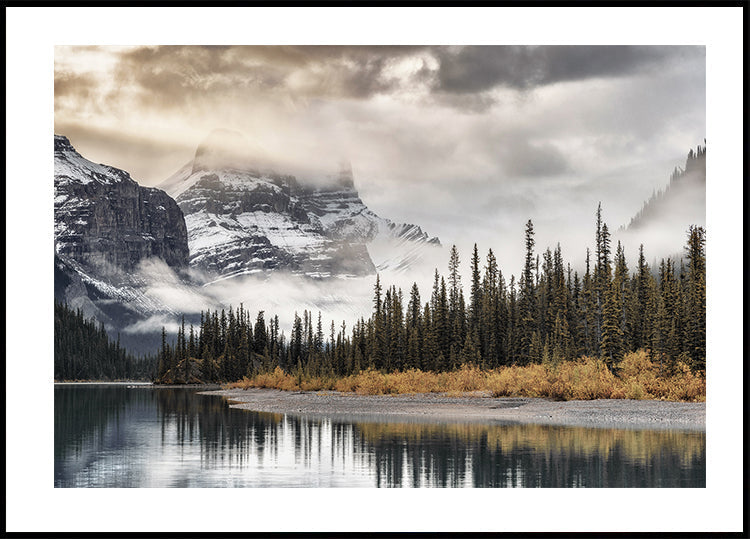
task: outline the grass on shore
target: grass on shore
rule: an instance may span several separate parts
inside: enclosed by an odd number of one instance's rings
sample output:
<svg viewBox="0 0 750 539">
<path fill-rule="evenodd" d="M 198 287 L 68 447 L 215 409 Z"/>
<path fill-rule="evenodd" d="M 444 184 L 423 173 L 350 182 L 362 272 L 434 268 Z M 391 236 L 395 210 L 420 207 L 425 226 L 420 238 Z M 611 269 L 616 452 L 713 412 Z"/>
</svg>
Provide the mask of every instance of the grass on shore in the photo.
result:
<svg viewBox="0 0 750 539">
<path fill-rule="evenodd" d="M 472 391 L 488 391 L 495 397 L 517 396 L 530 397 L 544 397 L 563 400 L 622 399 L 650 399 L 674 401 L 706 401 L 706 381 L 704 375 L 692 373 L 686 365 L 678 363 L 671 373 L 662 372 L 659 366 L 651 361 L 648 352 L 642 350 L 625 355 L 615 376 L 600 359 L 587 357 L 557 364 L 502 367 L 494 370 L 482 370 L 475 366 L 463 365 L 458 371 L 437 373 L 417 370 L 389 373 L 368 370 L 345 377 L 320 377 L 301 374 L 287 374 L 277 367 L 273 372 L 261 374 L 228 385 L 229 388 L 267 388 L 312 391 L 329 390 L 371 395 L 441 392 L 456 394 Z"/>
</svg>

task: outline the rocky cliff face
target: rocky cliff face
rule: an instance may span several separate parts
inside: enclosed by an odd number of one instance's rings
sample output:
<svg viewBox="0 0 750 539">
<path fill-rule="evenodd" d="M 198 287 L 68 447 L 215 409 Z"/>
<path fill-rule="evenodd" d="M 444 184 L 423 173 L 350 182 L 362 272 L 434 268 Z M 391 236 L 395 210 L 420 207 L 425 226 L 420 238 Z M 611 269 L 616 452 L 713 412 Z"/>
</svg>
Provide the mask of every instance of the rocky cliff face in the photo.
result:
<svg viewBox="0 0 750 539">
<path fill-rule="evenodd" d="M 314 182 L 274 172 L 251 152 L 238 156 L 232 148 L 233 134 L 224 132 L 219 138 L 212 137 L 200 146 L 194 159 L 163 184 L 164 190 L 141 187 L 124 171 L 84 159 L 64 136 L 55 136 L 55 297 L 103 322 L 114 338 L 119 332 L 123 345 L 135 352 L 154 352 L 159 345 L 161 326 L 173 324 L 185 313 L 187 323 L 198 323 L 199 309 L 224 307 L 231 303 L 252 302 L 282 315 L 300 306 L 343 312 L 360 298 L 344 285 L 344 281 L 370 287 L 369 276 L 383 269 L 403 269 L 419 261 L 422 253 L 440 245 L 417 226 L 394 223 L 371 212 L 358 196 L 350 168 L 344 167 L 339 174 Z M 278 282 L 292 283 L 294 308 L 274 303 Z M 274 276 L 275 282 L 265 285 L 278 271 L 294 274 Z M 226 283 L 227 277 L 248 276 Z M 376 244 L 383 255 L 374 256 Z M 364 301 L 369 307 L 369 292 Z"/>
<path fill-rule="evenodd" d="M 188 262 L 187 230 L 182 212 L 173 199 L 159 189 L 140 187 L 125 171 L 85 160 L 64 136 L 55 136 L 54 172 L 55 202 L 55 254 L 72 258 L 80 263 L 98 266 L 109 264 L 122 269 L 130 269 L 146 258 L 159 257 L 172 267 L 185 266 Z"/>
<path fill-rule="evenodd" d="M 155 314 L 174 314 L 174 310 L 159 297 L 149 292 L 150 287 L 158 286 L 183 287 L 183 293 L 189 293 L 189 284 L 176 281 L 167 271 L 164 278 L 153 267 L 166 266 L 177 270 L 187 267 L 189 256 L 186 227 L 182 211 L 173 199 L 162 190 L 140 186 L 123 170 L 91 162 L 81 156 L 65 136 L 54 136 L 54 175 L 55 253 L 54 262 L 55 298 L 104 323 L 113 335 L 127 327 Z M 153 335 L 122 333 L 122 342 L 131 350 L 139 352 L 154 350 L 159 340 Z M 145 271 L 143 264 L 151 264 Z M 160 279 L 171 282 L 159 283 Z"/>
<path fill-rule="evenodd" d="M 240 135 L 221 132 L 219 136 L 213 134 L 199 146 L 194 159 L 160 185 L 175 198 L 185 215 L 190 249 L 190 265 L 223 278 L 272 270 L 284 270 L 313 277 L 350 276 L 370 275 L 383 268 L 373 260 L 367 246 L 376 239 L 391 241 L 394 249 L 386 263 L 389 267 L 402 269 L 419 258 L 419 249 L 439 246 L 438 238 L 429 238 L 418 226 L 397 224 L 376 215 L 365 206 L 355 189 L 351 167 L 344 167 L 338 174 L 314 183 L 252 164 L 254 160 L 238 155 L 247 146 Z M 219 138 L 222 144 L 213 146 Z"/>
</svg>

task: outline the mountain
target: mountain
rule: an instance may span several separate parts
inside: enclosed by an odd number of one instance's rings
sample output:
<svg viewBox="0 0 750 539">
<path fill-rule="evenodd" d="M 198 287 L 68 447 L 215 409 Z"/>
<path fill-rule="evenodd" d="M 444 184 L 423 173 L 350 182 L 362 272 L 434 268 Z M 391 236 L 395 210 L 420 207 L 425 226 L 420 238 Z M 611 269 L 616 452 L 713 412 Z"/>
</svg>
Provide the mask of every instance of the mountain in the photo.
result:
<svg viewBox="0 0 750 539">
<path fill-rule="evenodd" d="M 696 151 L 691 149 L 688 154 L 684 169 L 676 167 L 666 188 L 655 193 L 645 202 L 642 208 L 631 220 L 625 229 L 633 231 L 646 228 L 658 224 L 665 220 L 673 220 L 677 219 L 694 224 L 705 224 L 706 157 L 706 148 L 698 146 Z"/>
<path fill-rule="evenodd" d="M 146 292 L 146 287 L 152 281 L 143 275 L 144 264 L 160 263 L 177 270 L 187 267 L 189 259 L 187 231 L 182 211 L 173 199 L 160 189 L 142 187 L 125 171 L 106 165 L 93 163 L 80 155 L 65 136 L 54 135 L 54 218 L 55 257 L 54 264 L 55 297 L 73 308 L 81 309 L 86 317 L 93 316 L 115 330 L 141 319 L 145 313 L 172 312 L 168 305 Z"/>
<path fill-rule="evenodd" d="M 197 148 L 194 159 L 158 186 L 174 197 L 185 215 L 190 251 L 190 266 L 203 271 L 215 280 L 276 270 L 317 278 L 367 276 L 386 269 L 403 270 L 418 262 L 425 250 L 440 245 L 438 238 L 431 238 L 416 225 L 398 224 L 380 217 L 366 207 L 356 191 L 351 167 L 345 164 L 337 174 L 319 178 L 302 178 L 277 172 L 241 134 L 220 130 L 212 133 Z M 374 260 L 368 244 L 379 244 L 383 255 Z"/>
<path fill-rule="evenodd" d="M 696 150 L 691 149 L 688 153 L 684 168 L 676 167 L 671 175 L 668 183 L 665 188 L 653 193 L 627 225 L 620 227 L 615 236 L 630 244 L 630 252 L 637 252 L 638 243 L 644 243 L 651 256 L 656 259 L 670 256 L 680 258 L 680 252 L 676 252 L 675 246 L 684 246 L 687 238 L 687 232 L 690 225 L 706 226 L 706 147 L 698 146 Z"/>
<path fill-rule="evenodd" d="M 80 155 L 65 136 L 54 137 L 55 243 L 54 272 L 55 298 L 104 323 L 113 338 L 119 333 L 122 345 L 134 353 L 153 352 L 159 345 L 162 325 L 173 333 L 183 313 L 187 324 L 199 322 L 201 309 L 218 309 L 243 303 L 250 308 L 280 315 L 282 322 L 297 309 L 320 310 L 328 316 L 356 318 L 369 308 L 371 280 L 376 271 L 404 271 L 441 246 L 416 225 L 394 223 L 369 210 L 356 192 L 351 166 L 345 165 L 333 176 L 300 178 L 275 172 L 261 151 L 231 131 L 214 133 L 197 148 L 194 159 L 156 189 L 139 186 L 126 171 L 89 161 Z"/>
<path fill-rule="evenodd" d="M 123 269 L 131 269 L 144 259 L 154 257 L 162 258 L 168 265 L 178 267 L 187 265 L 188 259 L 187 231 L 182 212 L 173 199 L 160 189 L 141 187 L 125 171 L 109 166 L 94 163 L 84 158 L 75 150 L 66 137 L 56 135 L 54 141 L 54 172 L 55 252 L 62 257 L 70 257 L 83 264 L 100 267 L 110 265 Z"/>
</svg>

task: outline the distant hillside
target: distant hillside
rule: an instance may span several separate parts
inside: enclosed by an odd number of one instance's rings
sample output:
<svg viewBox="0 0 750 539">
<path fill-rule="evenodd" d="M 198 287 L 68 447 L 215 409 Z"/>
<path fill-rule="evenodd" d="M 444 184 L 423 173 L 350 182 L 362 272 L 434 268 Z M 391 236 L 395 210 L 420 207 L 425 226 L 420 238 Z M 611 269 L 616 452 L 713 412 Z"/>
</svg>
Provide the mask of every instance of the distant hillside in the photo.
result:
<svg viewBox="0 0 750 539">
<path fill-rule="evenodd" d="M 705 220 L 706 159 L 706 147 L 698 146 L 696 151 L 690 150 L 688 154 L 684 169 L 676 166 L 670 177 L 670 181 L 666 188 L 654 193 L 644 204 L 642 208 L 631 220 L 625 229 L 630 230 L 642 229 L 665 220 L 679 219 L 686 222 L 703 224 Z"/>
<path fill-rule="evenodd" d="M 684 168 L 676 167 L 672 173 L 669 182 L 664 189 L 654 192 L 628 224 L 620 227 L 615 234 L 615 241 L 622 241 L 628 253 L 637 253 L 639 244 L 645 244 L 647 258 L 655 261 L 665 257 L 681 258 L 690 225 L 706 227 L 706 146 L 698 146 L 696 150 L 691 149 L 688 153 Z"/>
</svg>

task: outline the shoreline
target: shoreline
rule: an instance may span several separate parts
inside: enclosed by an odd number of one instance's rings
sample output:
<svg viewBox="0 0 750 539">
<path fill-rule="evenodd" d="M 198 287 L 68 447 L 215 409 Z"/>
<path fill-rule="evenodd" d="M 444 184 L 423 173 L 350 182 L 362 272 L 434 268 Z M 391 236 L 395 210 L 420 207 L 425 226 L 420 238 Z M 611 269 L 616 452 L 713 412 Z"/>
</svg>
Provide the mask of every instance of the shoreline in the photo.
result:
<svg viewBox="0 0 750 539">
<path fill-rule="evenodd" d="M 214 391 L 222 388 L 222 384 L 218 383 L 194 384 L 164 384 L 142 381 L 54 381 L 53 386 L 78 386 L 95 385 L 99 386 L 104 385 L 134 387 L 147 387 L 155 389 L 201 389 L 204 391 Z"/>
<path fill-rule="evenodd" d="M 493 398 L 482 392 L 467 393 L 462 396 L 449 396 L 439 393 L 430 393 L 387 395 L 363 395 L 330 391 L 291 391 L 252 388 L 248 389 L 227 389 L 198 392 L 203 395 L 223 396 L 233 408 L 262 412 L 280 413 L 319 418 L 352 418 L 364 421 L 425 422 L 448 422 L 517 423 L 598 428 L 643 429 L 668 429 L 705 431 L 706 403 L 636 400 L 605 399 L 584 401 L 556 401 L 542 398 L 512 397 Z"/>
<path fill-rule="evenodd" d="M 148 386 L 155 385 L 151 382 L 139 380 L 121 380 L 109 381 L 87 380 L 64 380 L 62 381 L 54 381 L 53 385 L 131 385 Z"/>
</svg>

